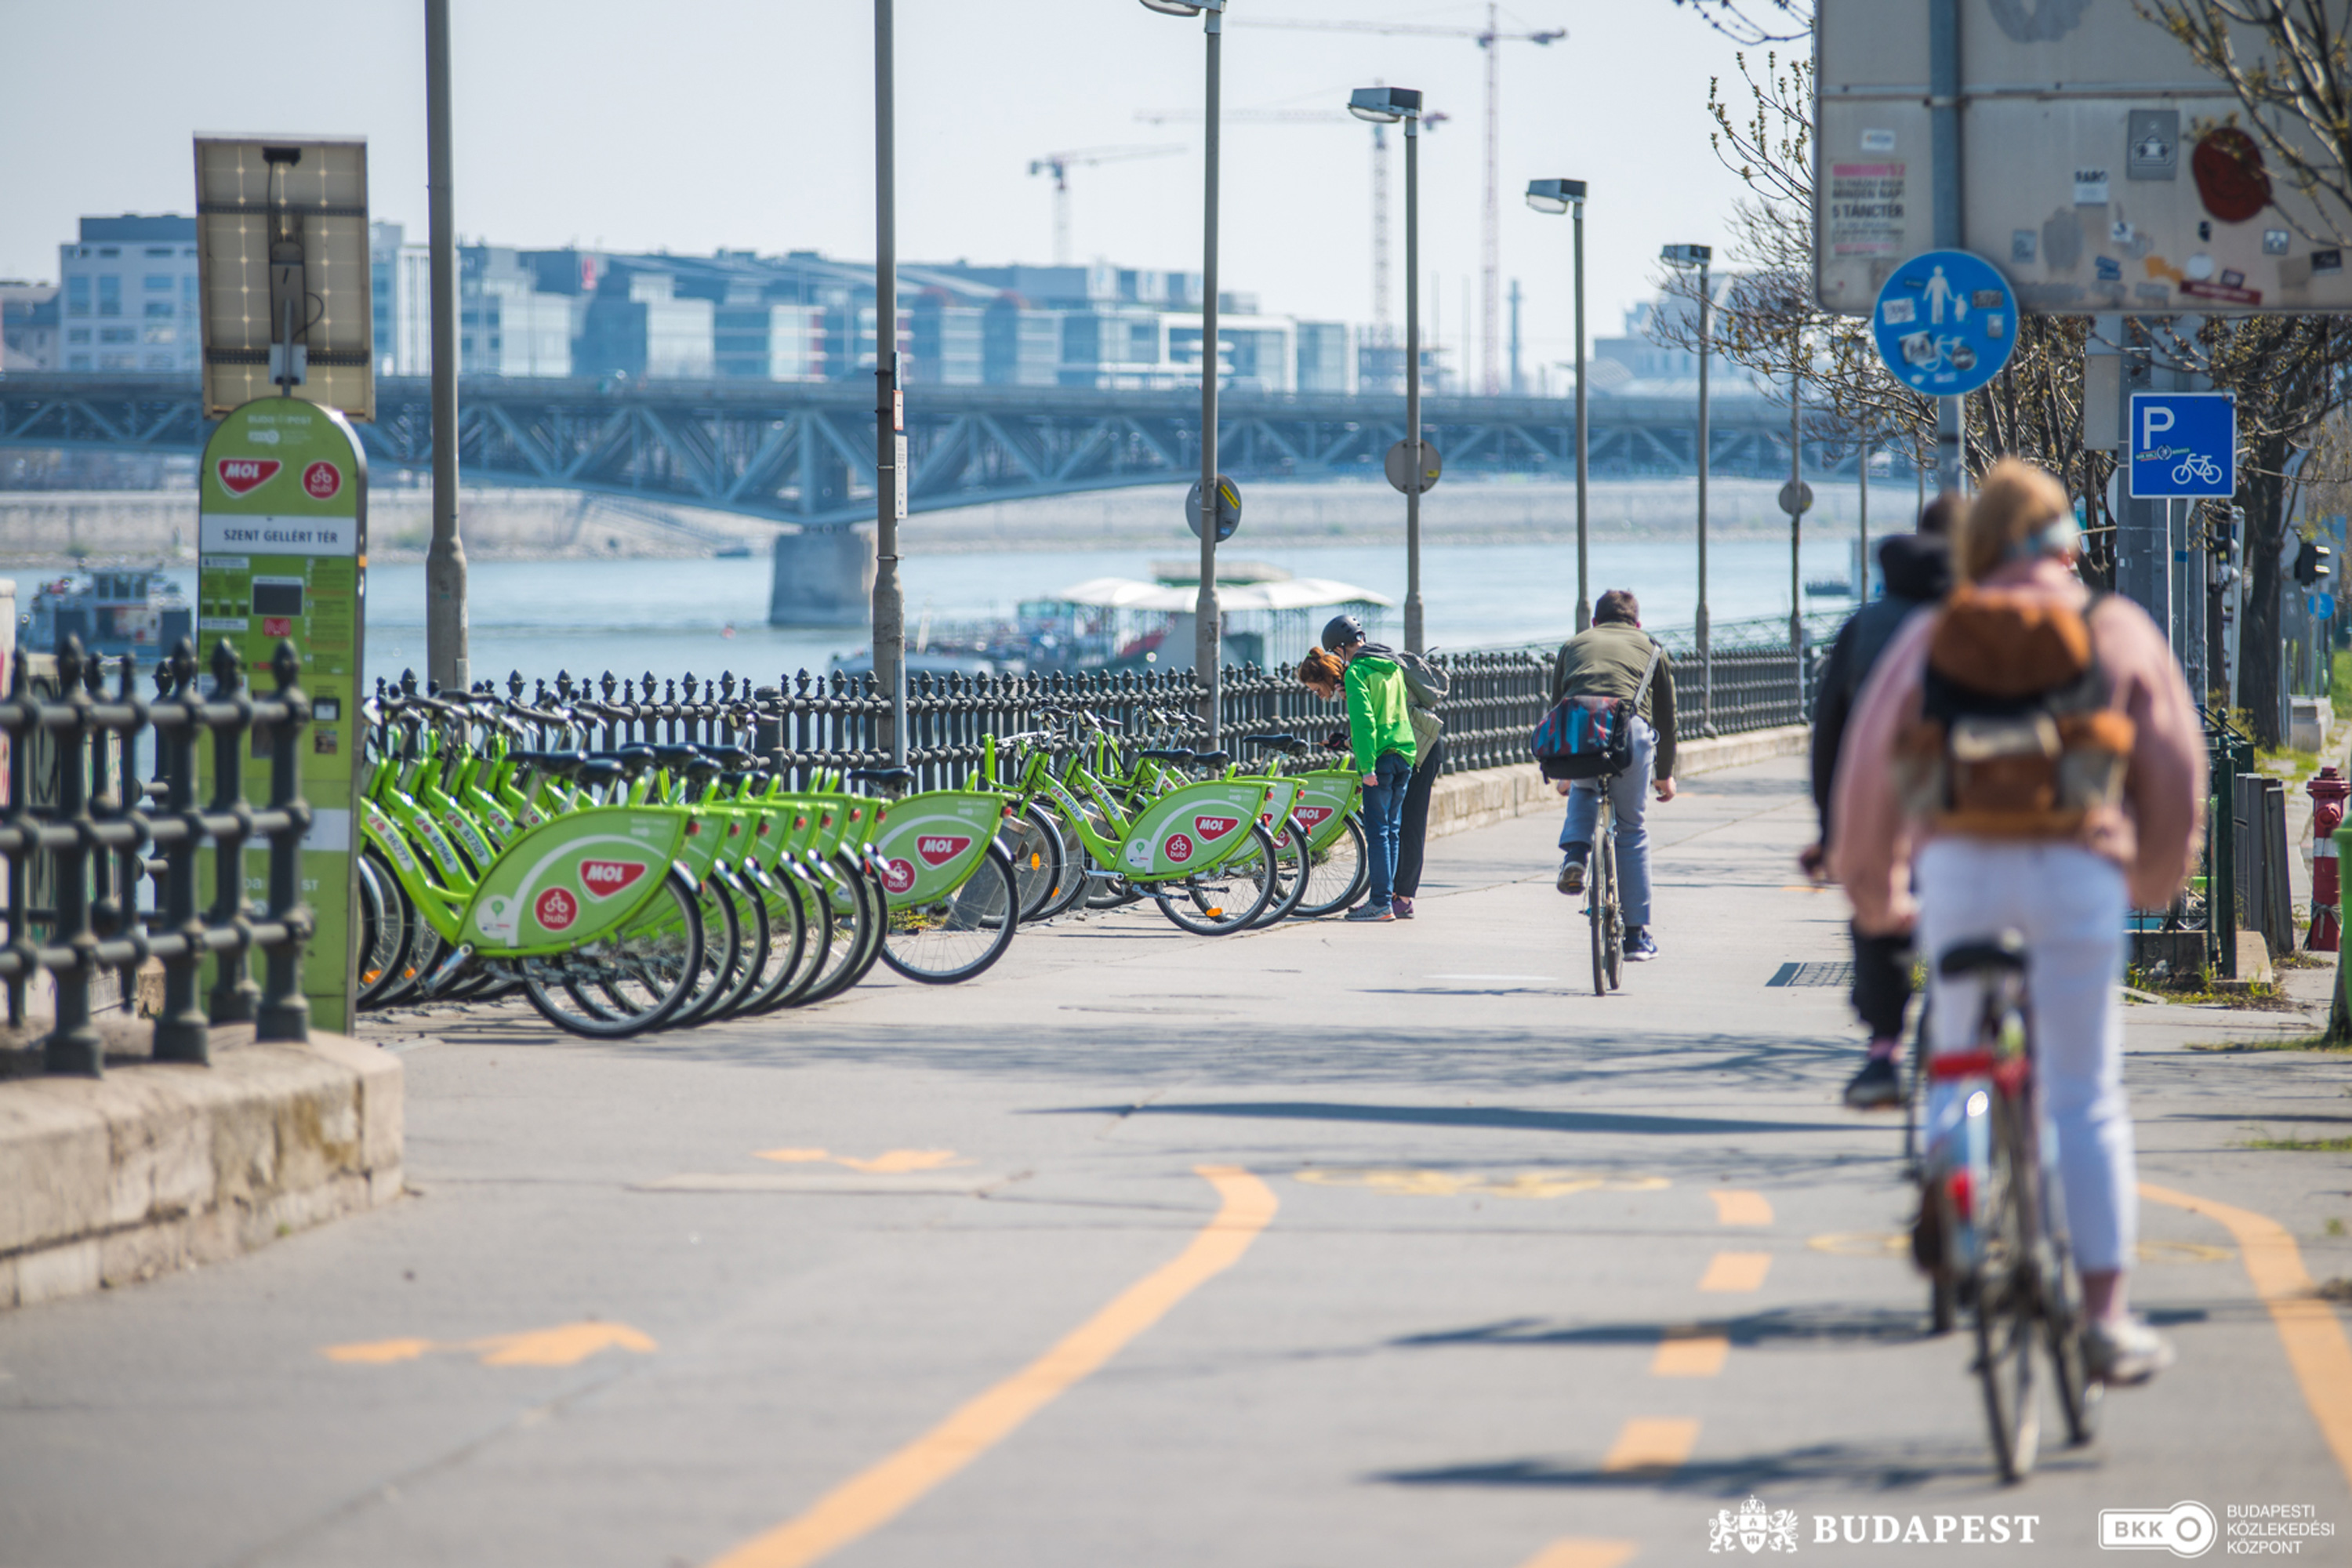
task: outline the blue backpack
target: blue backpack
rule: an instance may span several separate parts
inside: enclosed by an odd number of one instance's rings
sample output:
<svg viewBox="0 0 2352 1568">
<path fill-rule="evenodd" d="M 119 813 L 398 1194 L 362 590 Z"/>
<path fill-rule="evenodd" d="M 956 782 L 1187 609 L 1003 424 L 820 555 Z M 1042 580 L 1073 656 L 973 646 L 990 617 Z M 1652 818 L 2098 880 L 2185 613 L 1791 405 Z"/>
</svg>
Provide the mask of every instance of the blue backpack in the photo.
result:
<svg viewBox="0 0 2352 1568">
<path fill-rule="evenodd" d="M 1623 772 L 1632 763 L 1632 725 L 1664 651 L 1654 639 L 1651 658 L 1633 699 L 1565 695 L 1536 727 L 1530 741 L 1531 751 L 1546 779 L 1590 779 Z"/>
</svg>

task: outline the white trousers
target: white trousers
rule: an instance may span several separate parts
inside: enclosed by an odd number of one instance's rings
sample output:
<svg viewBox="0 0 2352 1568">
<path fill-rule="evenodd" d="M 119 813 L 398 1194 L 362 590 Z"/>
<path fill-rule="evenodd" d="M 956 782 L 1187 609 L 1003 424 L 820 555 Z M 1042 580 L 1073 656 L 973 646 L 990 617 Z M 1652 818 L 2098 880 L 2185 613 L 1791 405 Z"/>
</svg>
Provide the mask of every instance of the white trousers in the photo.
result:
<svg viewBox="0 0 2352 1568">
<path fill-rule="evenodd" d="M 1941 953 L 1957 943 L 2013 928 L 2026 939 L 2030 1013 L 2047 1158 L 2053 1140 L 2076 1267 L 2091 1272 L 2129 1268 L 2137 1240 L 2137 1209 L 2133 1131 L 2122 1082 L 2122 1021 L 2119 998 L 2127 902 L 2123 872 L 2113 862 L 2075 846 L 1948 838 L 1929 843 L 1916 857 L 1920 953 L 1928 965 L 1931 989 L 1931 1047 L 1938 1052 L 1975 1048 L 1979 1021 L 1979 983 L 1943 979 L 1935 973 Z"/>
</svg>

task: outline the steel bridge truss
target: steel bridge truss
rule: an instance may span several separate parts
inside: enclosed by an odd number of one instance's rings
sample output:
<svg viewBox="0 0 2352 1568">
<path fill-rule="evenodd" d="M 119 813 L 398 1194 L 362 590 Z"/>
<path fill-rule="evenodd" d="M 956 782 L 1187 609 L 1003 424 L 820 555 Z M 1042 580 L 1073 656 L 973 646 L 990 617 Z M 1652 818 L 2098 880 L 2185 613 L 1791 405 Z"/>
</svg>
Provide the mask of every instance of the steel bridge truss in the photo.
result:
<svg viewBox="0 0 2352 1568">
<path fill-rule="evenodd" d="M 461 386 L 459 468 L 475 482 L 564 488 L 830 528 L 872 519 L 877 422 L 864 385 L 483 379 Z M 924 510 L 1186 479 L 1199 473 L 1199 403 L 1192 393 L 918 386 L 907 393 L 910 508 Z M 208 433 L 191 379 L 16 374 L 0 379 L 0 447 L 195 451 Z M 1378 479 L 1386 449 L 1404 436 L 1402 401 L 1392 397 L 1230 395 L 1221 401 L 1219 466 L 1239 479 Z M 1424 430 L 1452 477 L 1573 474 L 1574 406 L 1564 400 L 1432 398 L 1423 401 Z M 1592 399 L 1590 463 L 1596 477 L 1677 477 L 1696 473 L 1696 409 L 1673 400 Z M 1787 414 L 1757 398 L 1717 398 L 1712 410 L 1711 472 L 1728 477 L 1777 478 L 1789 471 Z M 372 465 L 424 470 L 432 461 L 429 384 L 418 378 L 380 380 L 377 421 L 359 427 Z M 1853 452 L 1831 455 L 1808 443 L 1805 468 L 1817 475 L 1853 473 Z"/>
</svg>

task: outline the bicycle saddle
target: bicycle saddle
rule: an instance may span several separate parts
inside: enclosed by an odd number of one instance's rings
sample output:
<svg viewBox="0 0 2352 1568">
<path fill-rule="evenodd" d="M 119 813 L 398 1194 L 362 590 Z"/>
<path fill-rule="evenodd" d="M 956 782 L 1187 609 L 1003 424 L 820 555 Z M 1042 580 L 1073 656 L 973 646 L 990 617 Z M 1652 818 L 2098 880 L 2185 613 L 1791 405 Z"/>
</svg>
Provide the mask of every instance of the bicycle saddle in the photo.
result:
<svg viewBox="0 0 2352 1568">
<path fill-rule="evenodd" d="M 1194 752 L 1191 754 L 1192 762 L 1201 767 L 1214 768 L 1226 766 L 1231 761 L 1230 753 L 1223 749 L 1212 751 Z"/>
<path fill-rule="evenodd" d="M 1189 750 L 1168 748 L 1141 749 L 1138 753 L 1139 757 L 1186 764 L 1192 764 L 1195 760 L 1196 753 Z"/>
<path fill-rule="evenodd" d="M 580 751 L 513 750 L 507 752 L 507 760 L 528 766 L 561 773 L 569 773 L 588 760 L 587 753 Z"/>
<path fill-rule="evenodd" d="M 2026 943 L 2021 934 L 2014 931 L 2005 931 L 1995 936 L 1961 942 L 1947 949 L 1938 961 L 1938 973 L 1946 978 L 1956 978 L 1987 971 L 2021 973 L 2027 966 Z"/>
<path fill-rule="evenodd" d="M 909 767 L 898 766 L 879 768 L 860 768 L 849 770 L 849 777 L 872 782 L 887 788 L 904 788 L 911 785 L 915 778 L 914 771 Z"/>
<path fill-rule="evenodd" d="M 638 776 L 654 766 L 657 759 L 655 747 L 644 744 L 635 744 L 614 750 L 590 752 L 591 760 L 611 763 L 631 777 Z"/>
<path fill-rule="evenodd" d="M 1297 737 L 1287 733 L 1273 733 L 1244 736 L 1241 738 L 1240 743 L 1244 746 L 1269 746 L 1287 752 L 1300 751 L 1306 749 L 1306 743 Z"/>
<path fill-rule="evenodd" d="M 627 771 L 621 763 L 608 757 L 584 758 L 575 766 L 562 770 L 582 784 L 592 787 L 608 784 L 620 780 Z"/>
<path fill-rule="evenodd" d="M 649 749 L 664 768 L 677 769 L 686 767 L 702 758 L 702 748 L 692 743 L 658 744 Z"/>
</svg>

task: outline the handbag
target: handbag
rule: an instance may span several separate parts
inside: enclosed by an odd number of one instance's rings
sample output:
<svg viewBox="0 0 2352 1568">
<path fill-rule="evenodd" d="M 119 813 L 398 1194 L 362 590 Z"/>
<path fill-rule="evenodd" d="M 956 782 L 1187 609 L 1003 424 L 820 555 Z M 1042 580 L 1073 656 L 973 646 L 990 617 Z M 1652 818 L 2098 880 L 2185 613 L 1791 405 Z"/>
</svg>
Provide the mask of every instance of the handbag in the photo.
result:
<svg viewBox="0 0 2352 1568">
<path fill-rule="evenodd" d="M 1591 779 L 1625 771 L 1632 763 L 1632 727 L 1664 651 L 1653 638 L 1652 654 L 1633 699 L 1570 695 L 1563 697 L 1536 727 L 1529 745 L 1546 779 Z"/>
</svg>

